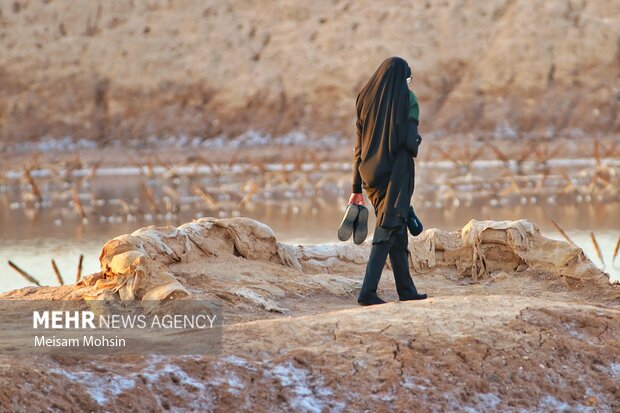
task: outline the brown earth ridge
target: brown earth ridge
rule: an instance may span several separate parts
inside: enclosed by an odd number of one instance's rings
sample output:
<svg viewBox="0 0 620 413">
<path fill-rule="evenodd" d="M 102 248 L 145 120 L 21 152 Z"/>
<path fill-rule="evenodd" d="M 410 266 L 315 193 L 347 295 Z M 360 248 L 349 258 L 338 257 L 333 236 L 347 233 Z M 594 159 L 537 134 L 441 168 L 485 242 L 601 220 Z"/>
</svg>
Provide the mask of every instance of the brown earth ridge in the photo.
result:
<svg viewBox="0 0 620 413">
<path fill-rule="evenodd" d="M 609 277 L 585 257 L 582 250 L 565 242 L 546 239 L 530 221 L 472 221 L 460 231 L 427 230 L 419 237 L 410 237 L 411 267 L 417 287 L 431 296 L 422 302 L 395 302 L 364 309 L 355 304 L 370 246 L 347 243 L 304 245 L 281 244 L 268 226 L 247 218 L 204 218 L 177 227 L 148 227 L 110 240 L 102 247 L 101 272 L 87 276 L 78 284 L 58 287 L 29 287 L 1 294 L 0 299 L 19 300 L 18 306 L 31 306 L 31 300 L 128 300 L 176 296 L 164 305 L 187 299 L 213 299 L 222 303 L 224 319 L 222 355 L 166 356 L 72 356 L 62 355 L 18 356 L 0 355 L 0 411 L 148 411 L 267 411 L 334 412 L 347 411 L 556 412 L 560 411 L 613 412 L 620 410 L 620 286 L 609 284 Z M 391 274 L 386 269 L 378 294 L 391 301 L 397 301 Z M 5 348 L 6 337 L 0 336 L 0 347 Z"/>
<path fill-rule="evenodd" d="M 3 142 L 66 136 L 103 140 L 186 134 L 192 136 L 232 135 L 253 129 L 276 135 L 299 129 L 312 135 L 331 133 L 353 136 L 354 102 L 358 90 L 384 58 L 398 54 L 410 62 L 422 110 L 422 132 L 491 134 L 507 136 L 528 132 L 550 136 L 561 134 L 607 134 L 620 132 L 620 2 L 601 1 L 560 1 L 502 0 L 479 2 L 452 0 L 438 2 L 317 0 L 313 2 L 281 1 L 276 2 L 160 0 L 117 2 L 94 1 L 77 3 L 67 0 L 4 0 L 0 2 L 0 136 Z"/>
</svg>

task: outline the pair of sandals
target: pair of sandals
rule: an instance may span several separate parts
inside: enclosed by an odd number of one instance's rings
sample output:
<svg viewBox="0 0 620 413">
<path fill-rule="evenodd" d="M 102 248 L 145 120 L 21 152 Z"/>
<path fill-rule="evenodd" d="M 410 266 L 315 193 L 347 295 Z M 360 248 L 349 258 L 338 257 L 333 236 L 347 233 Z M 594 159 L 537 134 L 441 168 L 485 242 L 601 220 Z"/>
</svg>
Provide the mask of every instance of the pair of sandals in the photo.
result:
<svg viewBox="0 0 620 413">
<path fill-rule="evenodd" d="M 362 205 L 349 204 L 345 211 L 344 216 L 338 229 L 338 239 L 341 241 L 347 241 L 353 234 L 353 242 L 357 245 L 362 244 L 365 240 L 368 234 L 368 209 Z"/>
<path fill-rule="evenodd" d="M 358 245 L 364 242 L 368 233 L 368 209 L 362 205 L 349 204 L 345 211 L 343 219 L 338 229 L 338 239 L 341 241 L 346 241 L 353 235 L 353 242 Z M 413 236 L 417 236 L 423 232 L 423 225 L 415 213 L 413 206 L 410 206 L 408 213 L 407 224 L 408 230 Z"/>
</svg>

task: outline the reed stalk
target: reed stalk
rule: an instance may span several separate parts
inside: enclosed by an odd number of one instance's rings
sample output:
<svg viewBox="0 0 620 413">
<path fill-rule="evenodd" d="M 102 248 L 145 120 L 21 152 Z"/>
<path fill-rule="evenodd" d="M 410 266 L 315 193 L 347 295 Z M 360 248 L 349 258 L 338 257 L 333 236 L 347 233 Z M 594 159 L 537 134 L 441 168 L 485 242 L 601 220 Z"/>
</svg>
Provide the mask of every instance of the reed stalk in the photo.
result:
<svg viewBox="0 0 620 413">
<path fill-rule="evenodd" d="M 42 286 L 41 285 L 38 280 L 29 274 L 14 263 L 8 259 L 8 263 L 11 268 L 12 268 L 17 272 L 25 279 L 29 282 L 34 284 L 38 286 Z"/>
<path fill-rule="evenodd" d="M 564 230 L 553 220 L 551 220 L 551 222 L 553 225 L 558 231 L 566 240 L 568 242 L 573 245 L 577 247 L 576 243 L 572 240 Z"/>
<path fill-rule="evenodd" d="M 24 172 L 24 177 L 30 186 L 31 186 L 33 195 L 34 195 L 37 200 L 37 202 L 41 203 L 43 199 L 42 196 L 41 192 L 37 184 L 33 178 L 31 174 L 31 170 L 29 169 L 25 169 Z"/>
<path fill-rule="evenodd" d="M 152 213 L 156 215 L 160 214 L 159 208 L 157 206 L 154 199 L 153 192 L 152 188 L 147 184 L 144 182 L 142 182 L 142 189 L 147 202 L 147 204 Z"/>
<path fill-rule="evenodd" d="M 82 254 L 80 254 L 77 270 L 76 275 L 76 283 L 79 282 L 82 276 L 82 272 L 84 255 Z"/>
<path fill-rule="evenodd" d="M 87 216 L 84 208 L 82 204 L 77 191 L 74 186 L 72 190 L 72 194 L 74 205 L 75 208 L 78 213 L 83 221 L 87 220 Z"/>
<path fill-rule="evenodd" d="M 204 188 L 200 186 L 195 184 L 194 186 L 193 184 L 194 193 L 200 196 L 207 205 L 208 210 L 209 209 L 217 209 L 219 205 L 219 202 Z"/>
<path fill-rule="evenodd" d="M 54 259 L 51 259 L 51 263 L 53 268 L 56 279 L 59 284 L 60 285 L 64 285 L 64 281 L 56 263 Z"/>
<path fill-rule="evenodd" d="M 601 250 L 596 238 L 593 232 L 590 232 L 591 238 L 593 244 L 598 257 L 604 266 L 605 266 L 605 264 Z"/>
</svg>

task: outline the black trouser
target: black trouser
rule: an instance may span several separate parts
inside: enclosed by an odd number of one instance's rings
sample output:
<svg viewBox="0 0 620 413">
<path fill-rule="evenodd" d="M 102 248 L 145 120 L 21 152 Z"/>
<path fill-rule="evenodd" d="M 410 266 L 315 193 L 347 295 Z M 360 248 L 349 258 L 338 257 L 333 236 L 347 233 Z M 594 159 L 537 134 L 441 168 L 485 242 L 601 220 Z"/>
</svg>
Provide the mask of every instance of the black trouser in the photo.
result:
<svg viewBox="0 0 620 413">
<path fill-rule="evenodd" d="M 410 294 L 416 294 L 417 291 L 410 274 L 408 260 L 408 238 L 406 224 L 399 229 L 392 232 L 388 240 L 373 244 L 371 250 L 362 287 L 360 294 L 360 298 L 368 298 L 375 295 L 388 254 L 389 255 L 394 276 L 397 292 L 399 297 Z"/>
</svg>

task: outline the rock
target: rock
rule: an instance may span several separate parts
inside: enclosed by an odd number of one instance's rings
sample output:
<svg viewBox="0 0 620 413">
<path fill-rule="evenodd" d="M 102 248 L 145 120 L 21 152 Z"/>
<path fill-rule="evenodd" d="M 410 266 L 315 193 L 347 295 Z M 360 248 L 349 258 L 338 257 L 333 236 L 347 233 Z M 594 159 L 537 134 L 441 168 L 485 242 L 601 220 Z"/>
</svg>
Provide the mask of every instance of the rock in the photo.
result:
<svg viewBox="0 0 620 413">
<path fill-rule="evenodd" d="M 491 279 L 492 281 L 496 281 L 505 280 L 509 278 L 510 276 L 511 275 L 504 271 L 499 271 L 495 273 L 493 273 Z"/>
</svg>

